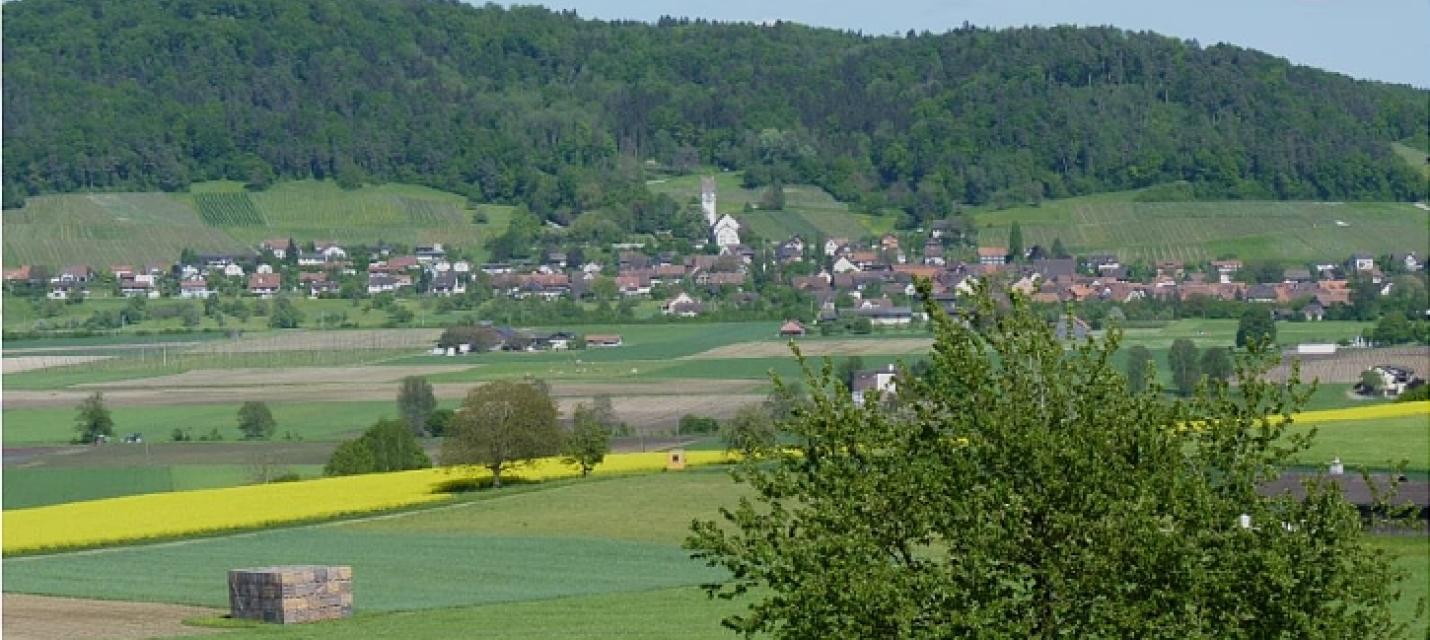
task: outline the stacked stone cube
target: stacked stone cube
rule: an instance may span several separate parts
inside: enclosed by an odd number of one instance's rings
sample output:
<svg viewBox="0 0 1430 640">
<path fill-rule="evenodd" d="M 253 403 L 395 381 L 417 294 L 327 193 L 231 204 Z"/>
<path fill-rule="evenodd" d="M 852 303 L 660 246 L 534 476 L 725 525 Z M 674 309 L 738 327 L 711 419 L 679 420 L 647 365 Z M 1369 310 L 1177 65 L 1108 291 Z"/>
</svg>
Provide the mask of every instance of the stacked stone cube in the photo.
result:
<svg viewBox="0 0 1430 640">
<path fill-rule="evenodd" d="M 230 570 L 228 577 L 231 612 L 233 618 L 252 619 L 271 623 L 290 624 L 348 617 L 352 615 L 351 567 L 341 566 L 292 565 Z"/>
</svg>

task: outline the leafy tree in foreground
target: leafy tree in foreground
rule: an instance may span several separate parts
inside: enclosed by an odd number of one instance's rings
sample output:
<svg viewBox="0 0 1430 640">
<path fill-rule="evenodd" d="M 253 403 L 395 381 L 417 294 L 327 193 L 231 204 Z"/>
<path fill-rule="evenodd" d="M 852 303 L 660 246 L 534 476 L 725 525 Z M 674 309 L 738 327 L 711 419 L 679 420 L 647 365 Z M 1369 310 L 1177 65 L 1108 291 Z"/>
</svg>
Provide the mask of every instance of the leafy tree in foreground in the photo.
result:
<svg viewBox="0 0 1430 640">
<path fill-rule="evenodd" d="M 114 422 L 100 392 L 95 392 L 82 401 L 77 407 L 77 412 L 75 429 L 77 433 L 76 443 L 93 443 L 100 436 L 113 437 Z"/>
<path fill-rule="evenodd" d="M 1270 310 L 1256 305 L 1250 305 L 1243 313 L 1239 320 L 1236 336 L 1236 346 L 1242 348 L 1254 343 L 1274 343 L 1276 339 L 1276 327 Z"/>
<path fill-rule="evenodd" d="M 752 488 L 752 498 L 722 512 L 724 522 L 697 521 L 686 544 L 696 558 L 727 571 L 729 578 L 706 587 L 714 595 L 752 599 L 747 612 L 723 620 L 733 630 L 782 638 L 1308 638 L 1393 637 L 1404 630 L 1392 620 L 1393 582 L 1400 574 L 1362 538 L 1361 517 L 1324 476 L 1307 479 L 1305 498 L 1261 495 L 1256 489 L 1312 439 L 1305 430 L 1287 432 L 1289 417 L 1308 398 L 1295 370 L 1285 387 L 1256 378 L 1269 364 L 1259 351 L 1246 357 L 1236 386 L 1213 380 L 1188 402 L 1126 392 L 1127 382 L 1110 364 L 1121 333 L 1066 351 L 1045 322 L 1020 300 L 1001 318 L 986 296 L 969 312 L 967 327 L 929 304 L 935 335 L 931 370 L 900 385 L 897 410 L 857 406 L 829 374 L 808 374 L 813 404 L 782 427 L 796 442 L 739 465 L 734 477 Z"/>
<path fill-rule="evenodd" d="M 427 468 L 431 466 L 430 460 L 404 421 L 381 419 L 356 439 L 344 442 L 337 447 L 324 469 L 325 475 L 333 476 Z"/>
<path fill-rule="evenodd" d="M 270 439 L 276 430 L 277 423 L 266 403 L 258 401 L 248 401 L 241 406 L 238 412 L 238 427 L 244 438 L 249 440 Z"/>
<path fill-rule="evenodd" d="M 1149 350 L 1145 346 L 1137 345 L 1129 349 L 1128 359 L 1126 365 L 1126 375 L 1129 393 L 1139 393 L 1145 390 L 1150 382 L 1156 379 L 1156 365 Z"/>
<path fill-rule="evenodd" d="M 603 461 L 610 448 L 611 427 L 603 422 L 595 409 L 582 403 L 577 405 L 573 411 L 574 424 L 570 433 L 565 439 L 563 463 L 580 466 L 582 477 L 586 477 L 595 467 Z"/>
<path fill-rule="evenodd" d="M 428 422 L 436 409 L 437 403 L 432 386 L 425 377 L 417 376 L 408 376 L 401 380 L 397 402 L 400 414 L 410 430 L 416 435 L 422 435 L 428 433 L 429 426 Z"/>
<path fill-rule="evenodd" d="M 1229 380 L 1234 374 L 1234 364 L 1229 349 L 1222 347 L 1208 347 L 1202 354 L 1200 361 L 1200 372 L 1213 380 Z"/>
<path fill-rule="evenodd" d="M 554 455 L 560 451 L 562 438 L 556 405 L 541 385 L 526 382 L 496 381 L 476 387 L 468 395 L 449 427 L 450 433 L 443 443 L 441 457 L 443 465 L 465 464 L 485 467 L 493 473 L 493 487 L 501 487 L 501 473 L 538 457 Z"/>
</svg>

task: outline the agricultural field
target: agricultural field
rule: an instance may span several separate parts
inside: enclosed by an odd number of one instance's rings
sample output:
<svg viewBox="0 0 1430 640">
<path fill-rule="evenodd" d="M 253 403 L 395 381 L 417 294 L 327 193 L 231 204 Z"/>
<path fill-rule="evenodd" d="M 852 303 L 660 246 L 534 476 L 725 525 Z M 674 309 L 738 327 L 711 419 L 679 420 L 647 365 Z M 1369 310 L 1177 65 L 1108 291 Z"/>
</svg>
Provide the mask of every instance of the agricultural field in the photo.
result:
<svg viewBox="0 0 1430 640">
<path fill-rule="evenodd" d="M 55 266 L 86 263 L 96 267 L 176 260 L 185 247 L 201 253 L 240 253 L 252 251 L 258 242 L 275 237 L 290 237 L 299 242 L 324 241 L 356 243 L 397 242 L 409 245 L 438 242 L 474 251 L 480 260 L 485 239 L 504 230 L 512 208 L 498 205 L 480 205 L 488 220 L 479 224 L 462 196 L 413 185 L 385 184 L 344 191 L 331 182 L 309 180 L 280 183 L 263 192 L 247 193 L 238 182 L 195 183 L 189 193 L 114 193 L 54 195 L 29 198 L 23 208 L 3 211 L 4 265 L 37 264 Z"/>
<path fill-rule="evenodd" d="M 851 213 L 847 204 L 836 201 L 830 194 L 817 186 L 797 184 L 785 186 L 786 207 L 779 211 L 745 211 L 745 205 L 757 206 L 764 189 L 746 189 L 741 186 L 741 175 L 738 171 L 714 173 L 717 185 L 717 211 L 732 214 L 750 231 L 767 241 L 781 241 L 795 234 L 808 239 L 818 235 L 855 239 L 893 231 L 895 217 Z M 701 173 L 648 182 L 647 187 L 654 192 L 667 194 L 680 203 L 699 201 Z"/>
<path fill-rule="evenodd" d="M 1430 212 L 1408 203 L 1223 202 L 1135 202 L 1136 191 L 1046 201 L 1039 206 L 975 213 L 981 245 L 1005 244 L 1011 223 L 1019 222 L 1027 247 L 1038 243 L 1047 248 L 1058 237 L 1073 254 L 1114 252 L 1125 261 L 1178 260 L 1193 263 L 1228 256 L 1299 263 L 1321 260 L 1340 261 L 1359 251 L 1375 254 L 1414 251 L 1424 255 L 1430 248 Z"/>
</svg>

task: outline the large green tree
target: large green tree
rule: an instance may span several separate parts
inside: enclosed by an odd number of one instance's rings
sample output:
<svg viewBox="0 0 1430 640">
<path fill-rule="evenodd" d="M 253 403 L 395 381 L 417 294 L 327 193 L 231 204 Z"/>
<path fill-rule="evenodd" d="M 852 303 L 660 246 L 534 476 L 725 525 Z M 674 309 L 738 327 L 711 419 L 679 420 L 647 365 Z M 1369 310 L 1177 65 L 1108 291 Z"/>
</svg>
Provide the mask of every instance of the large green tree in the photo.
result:
<svg viewBox="0 0 1430 640">
<path fill-rule="evenodd" d="M 1243 312 L 1239 319 L 1236 335 L 1236 346 L 1240 348 L 1248 346 L 1253 343 L 1271 344 L 1276 341 L 1276 328 L 1274 318 L 1271 310 L 1261 305 L 1250 304 Z"/>
<path fill-rule="evenodd" d="M 561 451 L 562 439 L 557 407 L 544 386 L 527 382 L 495 381 L 478 386 L 469 393 L 449 426 L 449 434 L 443 442 L 441 456 L 444 465 L 475 465 L 487 468 L 493 474 L 493 487 L 500 487 L 502 473 L 539 457 L 555 455 Z"/>
<path fill-rule="evenodd" d="M 1173 343 L 1168 353 L 1168 363 L 1174 386 L 1182 396 L 1189 396 L 1194 390 L 1202 374 L 1198 349 L 1193 341 L 1187 338 L 1177 338 Z"/>
<path fill-rule="evenodd" d="M 563 449 L 563 462 L 580 467 L 582 477 L 588 476 L 593 469 L 602 462 L 609 451 L 613 425 L 607 423 L 599 411 L 591 406 L 582 403 L 573 408 L 573 422 L 571 430 L 564 438 Z"/>
<path fill-rule="evenodd" d="M 429 433 L 428 422 L 433 413 L 436 409 L 437 403 L 432 386 L 424 376 L 408 376 L 401 380 L 397 401 L 399 412 L 408 427 L 416 435 L 424 435 Z"/>
<path fill-rule="evenodd" d="M 1289 417 L 1307 398 L 1294 376 L 1286 387 L 1248 376 L 1232 386 L 1213 380 L 1202 395 L 1183 401 L 1127 392 L 1126 379 L 1110 365 L 1120 332 L 1070 350 L 1021 299 L 1003 316 L 986 297 L 960 322 L 928 304 L 935 335 L 931 369 L 901 385 L 897 407 L 855 406 L 847 390 L 827 376 L 811 374 L 812 407 L 784 425 L 791 438 L 735 471 L 752 495 L 714 521 L 697 521 L 687 544 L 697 558 L 725 571 L 710 592 L 747 601 L 749 608 L 724 620 L 735 631 L 781 638 L 1340 638 L 1395 637 L 1393 568 L 1367 544 L 1358 512 L 1325 477 L 1308 478 L 1305 499 L 1257 490 L 1311 439 L 1305 430 L 1288 431 Z"/>
<path fill-rule="evenodd" d="M 325 475 L 335 476 L 417 469 L 431 467 L 431 462 L 405 421 L 381 419 L 357 438 L 341 443 L 334 451 L 324 469 Z"/>
<path fill-rule="evenodd" d="M 76 442 L 83 443 L 93 443 L 101 436 L 110 437 L 114 436 L 114 422 L 111 414 L 106 405 L 101 392 L 95 392 L 88 396 L 76 407 L 77 411 L 75 424 Z"/>
<path fill-rule="evenodd" d="M 277 424 L 275 419 L 266 403 L 259 401 L 248 401 L 242 404 L 238 412 L 238 429 L 243 434 L 243 438 L 249 440 L 265 440 L 271 438 L 276 430 Z"/>
<path fill-rule="evenodd" d="M 1149 350 L 1144 345 L 1135 345 L 1129 349 L 1126 367 L 1126 375 L 1129 391 L 1133 393 L 1139 393 L 1145 390 L 1151 382 L 1156 380 L 1156 365 Z"/>
</svg>

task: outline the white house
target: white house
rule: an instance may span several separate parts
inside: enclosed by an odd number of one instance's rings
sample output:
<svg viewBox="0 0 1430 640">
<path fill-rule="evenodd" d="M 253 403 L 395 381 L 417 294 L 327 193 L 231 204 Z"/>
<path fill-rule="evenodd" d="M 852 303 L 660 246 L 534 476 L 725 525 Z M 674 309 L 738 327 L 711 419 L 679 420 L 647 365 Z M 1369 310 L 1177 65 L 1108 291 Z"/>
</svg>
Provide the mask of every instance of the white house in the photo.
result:
<svg viewBox="0 0 1430 640">
<path fill-rule="evenodd" d="M 849 244 L 847 238 L 828 238 L 825 242 L 823 247 L 824 255 L 832 257 L 836 255 Z"/>
<path fill-rule="evenodd" d="M 273 269 L 271 265 L 264 263 L 256 266 L 256 273 L 261 274 L 273 274 Z M 239 275 L 242 275 L 241 270 Z"/>
<path fill-rule="evenodd" d="M 323 243 L 315 245 L 315 252 L 323 257 L 324 261 L 334 261 L 346 259 L 348 254 L 341 246 L 331 243 Z"/>
<path fill-rule="evenodd" d="M 840 274 L 860 271 L 859 267 L 854 262 L 850 260 L 848 256 L 840 256 L 834 263 L 832 267 L 833 273 Z"/>
<path fill-rule="evenodd" d="M 720 217 L 712 227 L 712 233 L 715 240 L 715 244 L 722 247 L 733 246 L 741 244 L 739 234 L 740 224 L 731 215 L 727 214 Z"/>
<path fill-rule="evenodd" d="M 875 400 L 896 392 L 896 384 L 895 380 L 897 372 L 893 365 L 887 365 L 882 368 L 869 371 L 864 371 L 856 373 L 852 382 L 851 396 L 855 404 L 861 406 L 868 400 Z"/>
<path fill-rule="evenodd" d="M 703 305 L 683 291 L 676 296 L 665 303 L 662 307 L 663 314 L 668 315 L 673 315 L 679 317 L 695 317 L 701 312 Z"/>
<path fill-rule="evenodd" d="M 216 294 L 209 286 L 207 280 L 202 278 L 194 278 L 181 281 L 180 286 L 180 297 L 186 299 L 207 298 Z"/>
</svg>

